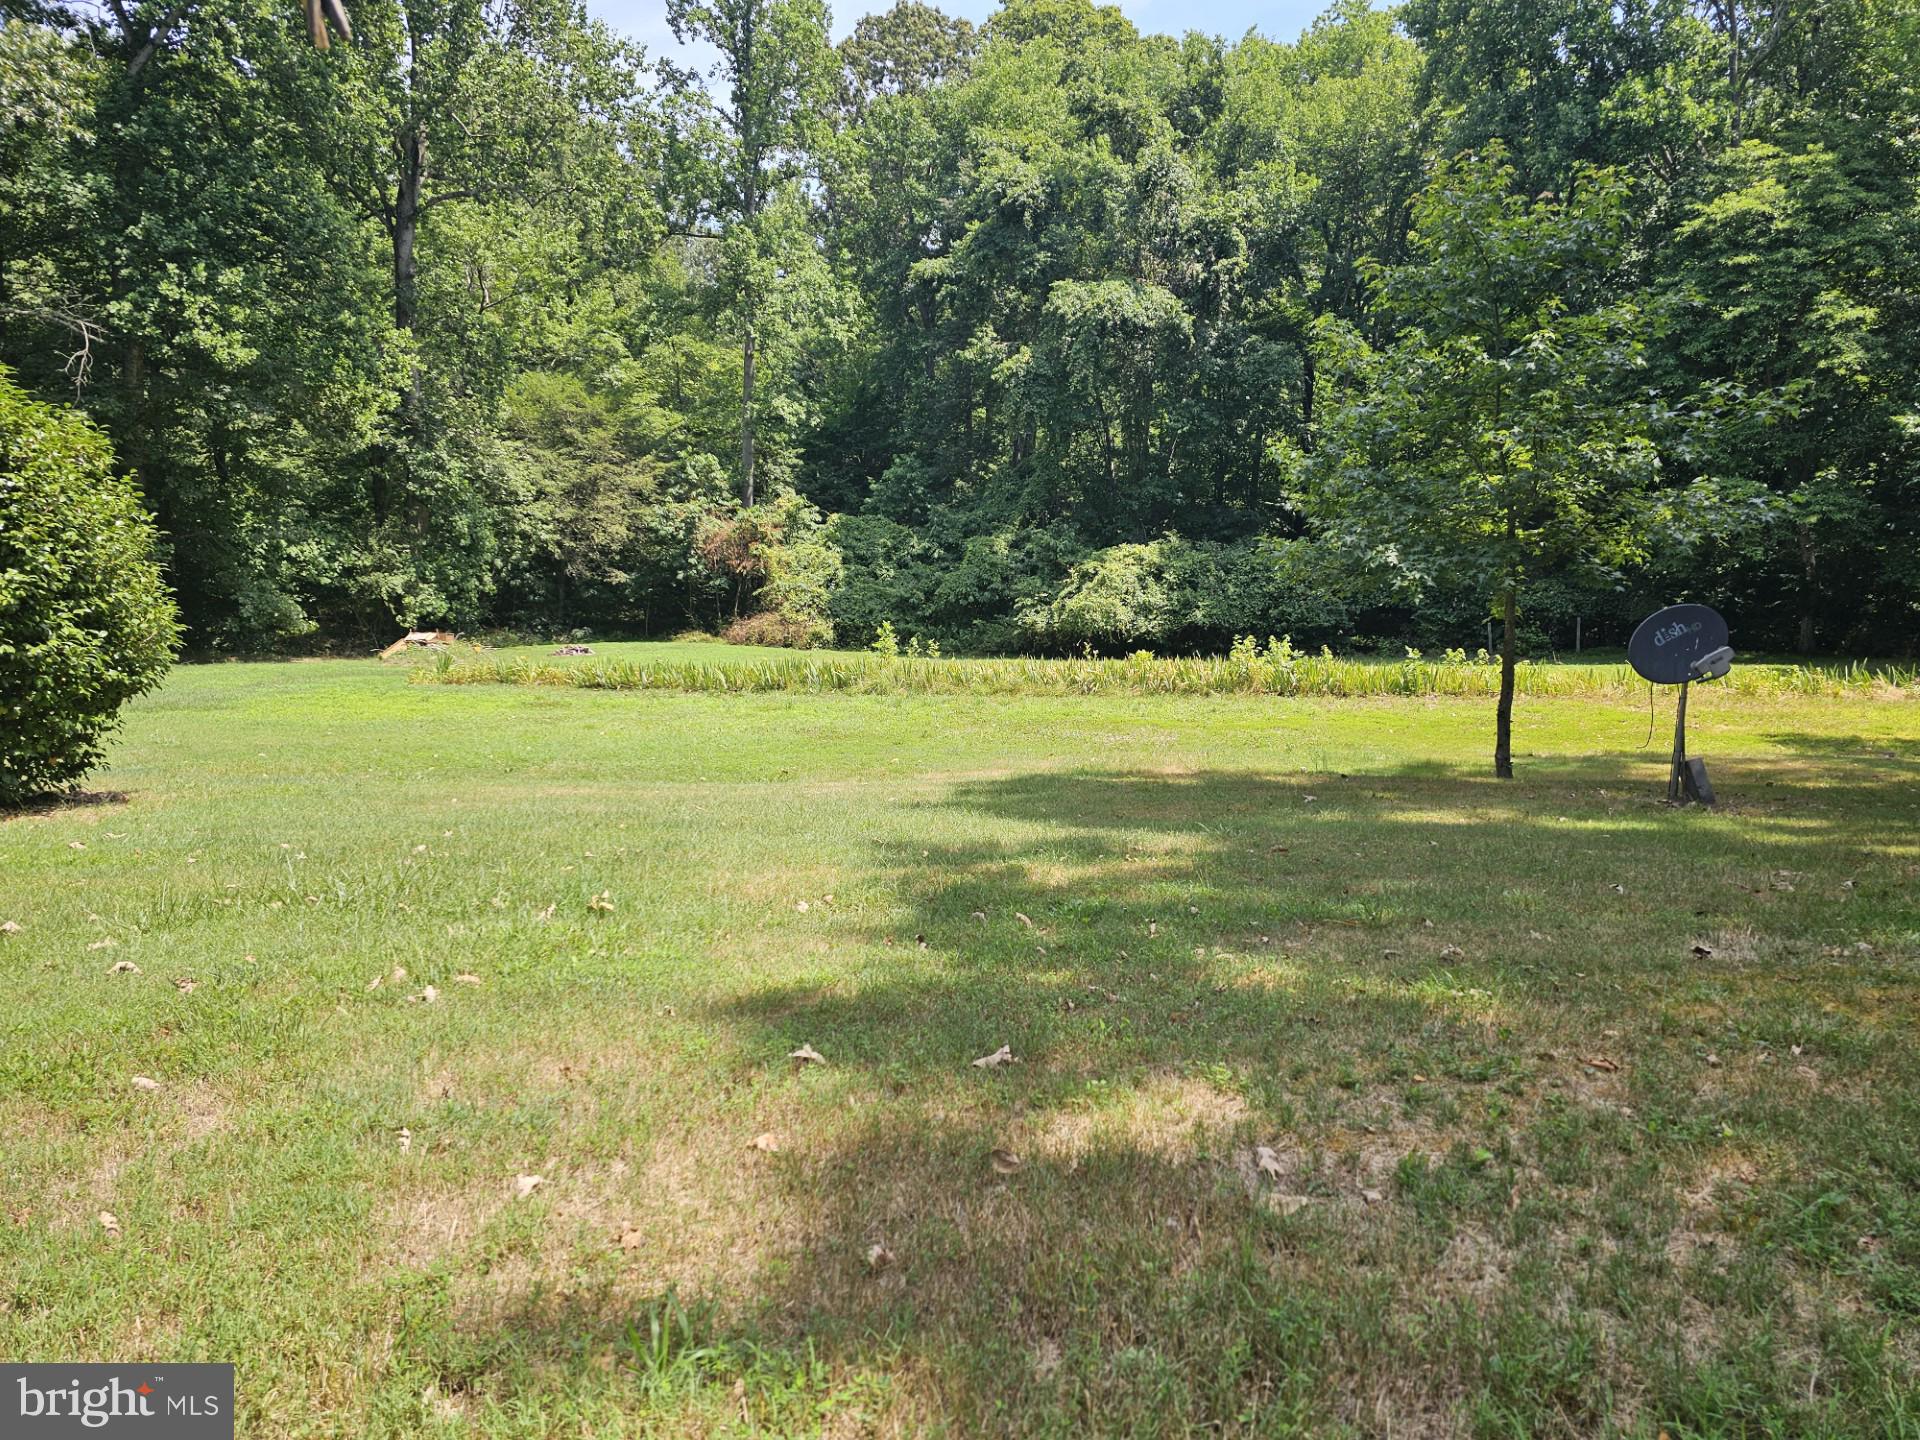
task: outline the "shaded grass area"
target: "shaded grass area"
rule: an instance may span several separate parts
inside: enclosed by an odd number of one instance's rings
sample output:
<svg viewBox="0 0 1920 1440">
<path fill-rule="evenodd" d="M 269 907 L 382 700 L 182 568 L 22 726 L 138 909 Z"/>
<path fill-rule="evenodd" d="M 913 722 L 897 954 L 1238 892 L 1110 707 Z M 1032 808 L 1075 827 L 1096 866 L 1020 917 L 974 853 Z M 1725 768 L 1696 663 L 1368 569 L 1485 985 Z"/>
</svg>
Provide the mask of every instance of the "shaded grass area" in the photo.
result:
<svg viewBox="0 0 1920 1440">
<path fill-rule="evenodd" d="M 722 646 L 633 644 L 598 647 L 590 657 L 562 657 L 526 650 L 480 655 L 449 654 L 413 673 L 423 683 L 458 685 L 493 684 L 609 690 L 755 694 L 785 692 L 920 695 L 1056 696 L 1264 695 L 1339 698 L 1398 696 L 1493 697 L 1499 691 L 1499 665 L 1467 659 L 1408 657 L 1389 661 L 1296 652 L 1284 642 L 1269 640 L 1264 647 L 1245 642 L 1224 657 L 1156 657 L 1147 652 L 1119 659 L 966 659 L 753 649 L 737 654 Z M 1850 660 L 1825 664 L 1742 663 L 1714 686 L 1720 691 L 1755 696 L 1796 695 L 1838 697 L 1854 694 L 1896 698 L 1920 681 L 1920 668 Z M 1521 662 L 1515 678 L 1519 694 L 1539 696 L 1647 697 L 1649 688 L 1625 665 Z"/>
<path fill-rule="evenodd" d="M 1456 702 L 716 696 L 416 688 L 376 666 L 324 665 L 187 670 L 136 712 L 99 800 L 0 822 L 0 964 L 11 983 L 0 1091 L 7 1143 L 0 1351 L 35 1358 L 235 1358 L 246 1434 L 1255 1434 L 1913 1434 L 1919 1279 L 1920 741 L 1909 702 L 1715 699 L 1692 718 L 1726 805 L 1717 813 L 1667 811 L 1643 710 L 1584 699 L 1523 706 L 1521 782 L 1483 780 L 1486 707 Z"/>
</svg>

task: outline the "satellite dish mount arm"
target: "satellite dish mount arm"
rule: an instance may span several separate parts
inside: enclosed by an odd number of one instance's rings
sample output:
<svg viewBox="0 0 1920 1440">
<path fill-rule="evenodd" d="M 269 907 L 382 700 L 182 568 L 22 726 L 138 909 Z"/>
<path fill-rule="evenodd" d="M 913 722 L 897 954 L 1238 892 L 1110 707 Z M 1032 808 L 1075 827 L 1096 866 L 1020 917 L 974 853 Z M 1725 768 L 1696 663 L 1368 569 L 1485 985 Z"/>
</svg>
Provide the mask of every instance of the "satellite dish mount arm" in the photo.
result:
<svg viewBox="0 0 1920 1440">
<path fill-rule="evenodd" d="M 1714 805 L 1715 798 L 1703 761 L 1687 757 L 1685 728 L 1688 698 L 1692 679 L 1709 680 L 1727 675 L 1734 653 L 1730 647 L 1722 646 L 1700 657 L 1689 667 L 1688 678 L 1681 680 L 1677 707 L 1675 737 L 1668 791 L 1668 803 L 1676 805 L 1695 803 Z"/>
<path fill-rule="evenodd" d="M 1690 682 L 1684 681 L 1680 684 L 1667 800 L 1669 804 L 1684 804 L 1698 798 L 1694 792 L 1693 780 L 1686 754 L 1686 717 Z"/>
</svg>

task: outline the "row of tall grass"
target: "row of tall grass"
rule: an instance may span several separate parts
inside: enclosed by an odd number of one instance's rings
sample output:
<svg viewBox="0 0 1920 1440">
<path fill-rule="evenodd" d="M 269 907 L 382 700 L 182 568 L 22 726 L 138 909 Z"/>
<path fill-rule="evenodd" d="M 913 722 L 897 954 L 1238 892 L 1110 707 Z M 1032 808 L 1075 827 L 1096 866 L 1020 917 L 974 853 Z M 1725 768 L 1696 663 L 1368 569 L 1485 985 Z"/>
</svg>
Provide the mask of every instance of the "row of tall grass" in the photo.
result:
<svg viewBox="0 0 1920 1440">
<path fill-rule="evenodd" d="M 1143 652 L 1121 658 L 1010 658 L 974 659 L 811 652 L 721 660 L 657 659 L 586 659 L 562 663 L 515 657 L 448 659 L 414 674 L 421 683 L 516 685 L 610 690 L 745 694 L 779 692 L 881 694 L 1070 695 L 1263 695 L 1328 697 L 1421 696 L 1491 697 L 1499 691 L 1499 665 L 1453 653 L 1436 661 L 1412 653 L 1400 660 L 1357 659 L 1295 651 L 1284 641 L 1270 641 L 1264 648 L 1243 640 L 1225 657 L 1159 657 Z M 1877 693 L 1894 698 L 1920 693 L 1920 667 L 1874 667 L 1858 663 L 1827 666 L 1739 664 L 1714 687 L 1748 695 L 1853 695 Z M 1522 663 L 1517 667 L 1516 686 L 1521 695 L 1620 698 L 1648 689 L 1624 664 Z"/>
</svg>

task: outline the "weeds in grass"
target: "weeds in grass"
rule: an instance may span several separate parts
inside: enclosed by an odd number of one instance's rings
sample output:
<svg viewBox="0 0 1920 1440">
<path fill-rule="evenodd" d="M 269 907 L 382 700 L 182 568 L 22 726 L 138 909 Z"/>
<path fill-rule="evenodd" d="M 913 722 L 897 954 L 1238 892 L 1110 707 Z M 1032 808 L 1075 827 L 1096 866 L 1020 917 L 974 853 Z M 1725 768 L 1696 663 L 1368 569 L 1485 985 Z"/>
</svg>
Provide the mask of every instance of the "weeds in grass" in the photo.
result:
<svg viewBox="0 0 1920 1440">
<path fill-rule="evenodd" d="M 1284 638 L 1259 646 L 1248 637 L 1224 657 L 1159 657 L 1143 651 L 1119 659 L 951 659 L 905 653 L 819 654 L 715 660 L 594 660 L 564 665 L 523 658 L 443 659 L 432 668 L 414 672 L 416 682 L 440 684 L 502 684 L 606 690 L 752 694 L 775 692 L 928 695 L 1261 695 L 1340 698 L 1453 696 L 1492 697 L 1499 691 L 1499 667 L 1455 652 L 1433 661 L 1413 651 L 1397 662 L 1299 653 Z M 1855 695 L 1908 696 L 1920 688 L 1920 668 L 1880 667 L 1856 661 L 1840 665 L 1744 665 L 1715 685 L 1742 695 L 1832 697 Z M 1517 667 L 1516 690 L 1527 696 L 1622 698 L 1645 694 L 1647 687 L 1623 664 L 1590 665 L 1523 662 Z"/>
</svg>

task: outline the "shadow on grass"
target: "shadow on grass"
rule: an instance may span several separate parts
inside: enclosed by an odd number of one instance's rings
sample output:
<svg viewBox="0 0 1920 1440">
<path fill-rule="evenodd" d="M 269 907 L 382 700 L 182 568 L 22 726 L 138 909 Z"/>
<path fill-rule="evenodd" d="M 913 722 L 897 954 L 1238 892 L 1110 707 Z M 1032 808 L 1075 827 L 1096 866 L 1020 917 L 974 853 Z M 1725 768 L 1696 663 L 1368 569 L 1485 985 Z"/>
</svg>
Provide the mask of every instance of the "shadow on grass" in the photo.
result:
<svg viewBox="0 0 1920 1440">
<path fill-rule="evenodd" d="M 1826 943 L 1912 924 L 1895 871 L 1914 786 L 1735 760 L 1718 771 L 1725 812 L 1672 812 L 1659 802 L 1658 764 L 1599 760 L 1539 769 L 1517 786 L 1430 768 L 1347 776 L 1045 772 L 963 782 L 928 808 L 926 832 L 947 842 L 879 841 L 873 863 L 899 908 L 883 922 L 848 922 L 883 960 L 827 983 L 760 988 L 712 1015 L 755 1058 L 813 1045 L 831 1063 L 791 1074 L 784 1097 L 806 1111 L 810 1133 L 753 1174 L 760 1251 L 752 1294 L 552 1309 L 506 1319 L 491 1338 L 519 1356 L 565 1353 L 587 1334 L 613 1346 L 643 1403 L 769 1430 L 952 1427 L 957 1433 L 1594 1434 L 1632 1407 L 1678 1433 L 1731 1433 L 1765 1419 L 1810 1433 L 1869 1433 L 1897 1420 L 1903 1360 L 1871 1339 L 1892 1313 L 1811 1307 L 1785 1293 L 1772 1256 L 1734 1242 L 1693 1269 L 1674 1249 L 1677 1227 L 1717 1224 L 1676 1199 L 1676 1176 L 1697 1169 L 1723 1129 L 1797 1119 L 1703 1085 L 1700 1048 L 1667 1007 L 1703 994 L 1728 1010 L 1753 986 L 1783 985 L 1791 999 L 1737 1015 L 1744 1036 L 1783 1053 L 1817 1023 L 1840 1045 L 1852 985 L 1914 984 L 1895 959 L 1805 978 Z M 1858 1097 L 1762 1144 L 1881 1147 L 1897 1117 Z M 1860 1054 L 1914 1071 L 1910 1043 L 1862 1031 Z M 1595 1050 L 1634 1056 L 1623 1074 L 1581 1064 Z M 628 1343 L 679 1310 L 664 1348 Z M 1015 1064 L 973 1066 L 1005 1044 Z"/>
<path fill-rule="evenodd" d="M 94 791 L 76 789 L 58 792 L 36 797 L 15 807 L 0 806 L 0 824 L 11 818 L 44 815 L 70 810 L 100 807 L 117 807 L 129 804 L 131 796 L 128 792 L 114 790 Z"/>
<path fill-rule="evenodd" d="M 1814 758 L 1824 762 L 1848 762 L 1888 769 L 1900 777 L 1910 779 L 1920 775 L 1920 739 L 1876 737 L 1816 735 L 1800 733 L 1778 733 L 1767 737 L 1770 742 L 1797 755 Z"/>
</svg>

